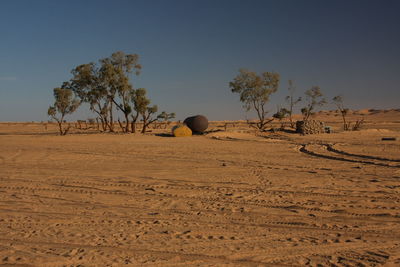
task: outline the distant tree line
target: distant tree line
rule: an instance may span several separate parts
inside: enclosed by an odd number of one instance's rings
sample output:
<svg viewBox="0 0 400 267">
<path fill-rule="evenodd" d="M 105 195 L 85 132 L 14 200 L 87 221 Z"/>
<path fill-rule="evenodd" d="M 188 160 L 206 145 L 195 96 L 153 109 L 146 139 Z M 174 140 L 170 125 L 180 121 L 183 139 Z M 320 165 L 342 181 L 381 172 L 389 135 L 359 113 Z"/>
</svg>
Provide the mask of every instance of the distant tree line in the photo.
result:
<svg viewBox="0 0 400 267">
<path fill-rule="evenodd" d="M 279 107 L 276 113 L 271 116 L 268 116 L 267 104 L 272 94 L 278 91 L 280 80 L 280 75 L 275 72 L 264 72 L 259 75 L 257 73 L 243 69 L 241 69 L 238 74 L 229 84 L 231 91 L 240 95 L 240 100 L 244 105 L 246 111 L 252 110 L 256 112 L 258 119 L 256 123 L 250 125 L 261 131 L 265 131 L 269 123 L 276 119 L 280 121 L 288 116 L 291 128 L 295 128 L 295 124 L 293 117 L 293 108 L 304 99 L 300 97 L 295 97 L 295 86 L 293 81 L 289 80 L 289 95 L 285 97 L 288 107 Z M 304 122 L 309 120 L 315 113 L 318 107 L 324 106 L 327 102 L 323 95 L 320 86 L 312 86 L 310 89 L 305 91 L 304 106 L 301 110 Z M 339 95 L 334 97 L 332 100 L 335 105 L 342 116 L 344 130 L 350 130 L 350 123 L 345 120 L 349 109 L 344 107 L 343 97 Z M 354 129 L 358 128 L 359 121 L 357 121 Z"/>
<path fill-rule="evenodd" d="M 74 112 L 82 102 L 89 104 L 90 110 L 95 113 L 101 124 L 101 131 L 115 132 L 115 126 L 114 111 L 117 110 L 124 116 L 124 122 L 118 121 L 122 131 L 126 133 L 131 132 L 136 133 L 136 122 L 141 119 L 142 125 L 141 133 L 145 133 L 149 125 L 157 120 L 162 120 L 166 121 L 175 117 L 175 113 L 168 113 L 164 111 L 156 116 L 158 109 L 157 105 L 152 105 L 145 88 L 134 88 L 129 79 L 130 75 L 139 75 L 142 67 L 139 63 L 139 56 L 136 54 L 126 54 L 120 51 L 114 53 L 109 57 L 101 59 L 96 63 L 83 64 L 76 67 L 71 71 L 73 77 L 68 81 L 64 82 L 60 88 L 54 88 L 55 104 L 48 109 L 48 115 L 55 119 L 59 125 L 60 135 L 65 135 L 69 128 L 64 129 L 63 124 L 65 116 Z"/>
<path fill-rule="evenodd" d="M 60 135 L 68 134 L 69 128 L 63 125 L 66 116 L 73 113 L 83 103 L 89 104 L 90 110 L 96 114 L 101 126 L 101 131 L 115 132 L 114 110 L 119 112 L 124 116 L 124 121 L 117 120 L 123 133 L 136 133 L 136 122 L 141 121 L 142 125 L 141 133 L 145 133 L 150 124 L 158 120 L 165 121 L 175 118 L 175 114 L 163 111 L 159 115 L 157 105 L 152 105 L 145 88 L 134 88 L 130 80 L 131 75 L 138 76 L 142 68 L 137 54 L 128 54 L 120 51 L 114 53 L 109 57 L 101 59 L 96 63 L 92 62 L 75 67 L 71 72 L 72 78 L 53 90 L 55 102 L 48 110 L 48 115 L 58 123 Z M 267 107 L 271 95 L 277 92 L 280 82 L 280 74 L 275 72 L 264 72 L 259 74 L 241 68 L 238 74 L 229 84 L 231 91 L 240 95 L 240 100 L 247 111 L 252 110 L 256 112 L 258 119 L 255 123 L 249 122 L 250 125 L 261 131 L 265 131 L 270 123 L 275 119 L 281 120 L 289 118 L 290 127 L 294 128 L 293 111 L 295 106 L 304 100 L 304 107 L 300 109 L 305 122 L 316 113 L 317 108 L 327 103 L 319 86 L 313 86 L 305 92 L 305 98 L 295 96 L 295 84 L 289 79 L 288 95 L 285 99 L 287 107 L 279 107 L 275 114 L 268 116 L 269 111 Z M 339 95 L 333 98 L 333 102 L 342 116 L 344 130 L 350 130 L 350 124 L 346 119 L 349 110 L 344 106 L 343 97 Z"/>
</svg>

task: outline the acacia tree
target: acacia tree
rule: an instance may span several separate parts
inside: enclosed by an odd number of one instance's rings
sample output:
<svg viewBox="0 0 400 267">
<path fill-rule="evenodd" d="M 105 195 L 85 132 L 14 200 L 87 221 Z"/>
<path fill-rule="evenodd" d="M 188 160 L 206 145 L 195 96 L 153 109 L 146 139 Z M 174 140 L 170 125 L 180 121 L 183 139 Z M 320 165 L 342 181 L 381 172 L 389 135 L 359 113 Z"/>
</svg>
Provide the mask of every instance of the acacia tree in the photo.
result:
<svg viewBox="0 0 400 267">
<path fill-rule="evenodd" d="M 254 72 L 249 71 L 242 69 L 239 72 L 239 73 L 229 85 L 232 92 L 240 94 L 240 101 L 244 103 L 244 107 L 247 111 L 254 109 L 256 112 L 259 120 L 256 124 L 256 128 L 262 131 L 264 131 L 268 123 L 269 123 L 274 119 L 268 119 L 267 114 L 266 105 L 268 102 L 271 94 L 276 92 L 278 89 L 280 78 L 280 74 L 273 72 L 264 72 L 258 75 Z"/>
<path fill-rule="evenodd" d="M 55 99 L 54 105 L 49 107 L 48 111 L 48 115 L 57 121 L 59 127 L 60 135 L 66 135 L 70 128 L 70 127 L 64 129 L 63 125 L 65 116 L 74 112 L 78 107 L 80 103 L 74 96 L 73 91 L 69 89 L 59 88 L 54 88 L 53 92 Z"/>
<path fill-rule="evenodd" d="M 305 107 L 301 109 L 301 111 L 303 115 L 303 121 L 307 121 L 311 115 L 315 114 L 315 111 L 316 107 L 324 105 L 327 101 L 323 98 L 322 97 L 323 95 L 319 86 L 313 86 L 313 87 L 305 92 L 306 98 L 306 105 Z"/>
<path fill-rule="evenodd" d="M 289 115 L 289 119 L 291 128 L 295 128 L 295 124 L 292 118 L 293 113 L 293 109 L 295 105 L 299 103 L 302 99 L 301 97 L 298 97 L 296 100 L 294 96 L 295 90 L 294 82 L 291 80 L 288 81 L 289 85 L 288 90 L 289 91 L 289 95 L 285 98 L 288 103 L 289 107 L 289 109 L 286 109 L 286 114 Z"/>
<path fill-rule="evenodd" d="M 350 126 L 350 123 L 347 123 L 346 120 L 346 116 L 348 113 L 349 109 L 344 107 L 343 98 L 341 95 L 337 95 L 339 96 L 336 96 L 332 99 L 334 104 L 335 104 L 339 112 L 341 113 L 343 122 L 343 127 L 345 131 L 349 130 Z"/>
<path fill-rule="evenodd" d="M 171 119 L 174 119 L 176 115 L 174 114 L 176 113 L 168 113 L 164 111 L 163 111 L 156 117 L 165 124 L 165 128 L 166 128 L 168 124 L 169 125 Z"/>
</svg>

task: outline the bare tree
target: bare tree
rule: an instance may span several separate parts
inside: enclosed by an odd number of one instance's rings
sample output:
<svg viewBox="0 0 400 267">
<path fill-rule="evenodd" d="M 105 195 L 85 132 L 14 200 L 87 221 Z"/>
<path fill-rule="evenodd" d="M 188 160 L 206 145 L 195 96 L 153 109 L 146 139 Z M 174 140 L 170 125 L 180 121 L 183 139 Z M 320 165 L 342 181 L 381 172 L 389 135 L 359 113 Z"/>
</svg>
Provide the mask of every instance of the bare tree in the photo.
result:
<svg viewBox="0 0 400 267">
<path fill-rule="evenodd" d="M 57 121 L 59 127 L 60 135 L 66 135 L 70 127 L 66 128 L 63 127 L 64 120 L 65 116 L 74 112 L 78 107 L 80 103 L 74 96 L 72 90 L 68 89 L 58 88 L 54 88 L 53 93 L 54 93 L 55 101 L 54 105 L 49 107 L 48 111 L 48 115 Z"/>
<path fill-rule="evenodd" d="M 344 107 L 343 98 L 341 95 L 337 95 L 339 96 L 336 96 L 332 99 L 334 104 L 335 104 L 339 112 L 341 113 L 343 122 L 343 128 L 345 131 L 350 130 L 349 127 L 350 127 L 350 123 L 346 122 L 346 116 L 348 113 L 349 109 Z"/>
<path fill-rule="evenodd" d="M 311 115 L 315 114 L 315 110 L 317 106 L 322 106 L 326 103 L 326 99 L 322 98 L 323 95 L 319 86 L 313 86 L 313 87 L 305 92 L 306 98 L 306 105 L 305 107 L 301 109 L 301 111 L 303 115 L 303 121 L 307 121 Z"/>
<path fill-rule="evenodd" d="M 229 85 L 232 92 L 240 94 L 240 101 L 244 103 L 244 107 L 247 111 L 254 109 L 256 112 L 259 120 L 256 124 L 256 128 L 259 130 L 264 131 L 268 123 L 269 123 L 274 119 L 268 119 L 267 114 L 266 105 L 268 102 L 271 94 L 276 92 L 278 89 L 280 78 L 280 74 L 273 72 L 264 72 L 258 75 L 254 72 L 249 71 L 242 69 L 239 72 L 239 73 Z"/>
<path fill-rule="evenodd" d="M 291 128 L 295 128 L 295 122 L 294 122 L 292 117 L 293 113 L 293 110 L 294 106 L 300 102 L 301 102 L 302 98 L 301 97 L 295 98 L 294 95 L 296 87 L 294 85 L 293 81 L 291 80 L 288 81 L 289 85 L 288 90 L 290 95 L 286 96 L 286 101 L 288 102 L 289 108 L 290 109 L 286 109 L 287 113 L 287 115 L 289 115 L 290 126 Z"/>
</svg>

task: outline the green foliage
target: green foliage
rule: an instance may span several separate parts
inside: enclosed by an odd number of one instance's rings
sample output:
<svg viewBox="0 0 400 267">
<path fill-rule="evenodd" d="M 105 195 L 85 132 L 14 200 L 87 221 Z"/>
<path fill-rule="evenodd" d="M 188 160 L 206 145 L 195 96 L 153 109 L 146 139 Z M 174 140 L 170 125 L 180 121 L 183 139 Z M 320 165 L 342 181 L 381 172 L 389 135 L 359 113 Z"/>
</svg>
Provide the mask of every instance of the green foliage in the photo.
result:
<svg viewBox="0 0 400 267">
<path fill-rule="evenodd" d="M 315 111 L 316 107 L 325 105 L 326 104 L 326 100 L 322 97 L 323 95 L 319 86 L 313 86 L 313 87 L 305 92 L 306 98 L 306 105 L 305 107 L 301 109 L 303 116 L 304 121 L 307 121 L 311 115 L 315 114 Z"/>
<path fill-rule="evenodd" d="M 131 94 L 131 99 L 134 104 L 134 108 L 137 114 L 135 118 L 134 117 L 135 122 L 136 120 L 140 114 L 143 124 L 142 131 L 140 132 L 145 133 L 148 126 L 152 123 L 158 119 L 158 117 L 154 118 L 153 117 L 154 114 L 157 113 L 158 109 L 157 105 L 150 106 L 151 101 L 147 98 L 146 93 L 146 89 L 142 88 L 140 88 L 136 90 Z"/>
<path fill-rule="evenodd" d="M 273 117 L 279 120 L 280 121 L 285 118 L 290 114 L 290 111 L 288 109 L 284 108 L 280 108 L 274 115 L 273 113 Z"/>
<path fill-rule="evenodd" d="M 55 100 L 54 105 L 49 107 L 48 112 L 47 112 L 49 116 L 58 122 L 59 126 L 60 134 L 63 135 L 67 134 L 69 129 L 63 129 L 62 125 L 64 121 L 65 116 L 72 113 L 79 107 L 80 103 L 75 97 L 73 91 L 69 89 L 61 88 L 54 88 L 53 92 Z"/>
<path fill-rule="evenodd" d="M 150 101 L 146 96 L 146 89 L 140 88 L 135 90 L 130 80 L 132 75 L 139 75 L 142 67 L 139 63 L 139 56 L 136 54 L 127 54 L 120 51 L 114 53 L 109 57 L 101 59 L 96 63 L 83 64 L 76 67 L 71 71 L 73 77 L 67 82 L 63 82 L 62 89 L 73 91 L 81 101 L 89 104 L 91 111 L 95 112 L 100 120 L 103 131 L 114 131 L 114 125 L 113 112 L 115 108 L 124 114 L 125 118 L 124 126 L 118 118 L 121 128 L 125 132 L 129 132 L 129 125 L 131 125 L 131 131 L 135 132 L 136 128 L 135 123 L 140 115 L 144 123 L 143 133 L 148 125 L 159 118 L 152 118 L 158 109 L 156 105 L 150 106 Z M 163 119 L 167 120 L 176 116 L 172 113 L 166 113 L 166 117 L 162 116 Z M 49 109 L 49 114 L 54 114 L 54 109 Z M 130 124 L 130 117 L 132 120 Z"/>
<path fill-rule="evenodd" d="M 113 104 L 124 114 L 126 123 L 122 130 L 128 133 L 129 127 L 129 116 L 133 110 L 131 99 L 131 95 L 135 92 L 129 78 L 130 74 L 139 75 L 142 66 L 138 63 L 140 57 L 136 54 L 126 54 L 120 51 L 114 53 L 108 58 L 99 59 L 99 64 L 91 63 L 80 65 L 72 70 L 73 78 L 68 82 L 63 85 L 73 90 L 83 102 L 89 103 L 91 110 L 98 114 L 103 126 L 103 131 L 107 128 L 113 132 Z"/>
<path fill-rule="evenodd" d="M 145 88 L 140 88 L 130 93 L 131 100 L 134 104 L 134 109 L 137 113 L 141 114 L 145 113 L 147 108 L 150 103 L 150 99 L 147 98 L 146 93 L 147 93 Z"/>
<path fill-rule="evenodd" d="M 129 54 L 127 55 L 121 51 L 114 53 L 108 58 L 100 59 L 101 65 L 100 71 L 101 77 L 108 89 L 108 98 L 111 102 L 111 107 L 113 103 L 125 116 L 126 124 L 122 131 L 129 132 L 129 116 L 132 111 L 131 101 L 130 103 L 131 96 L 134 92 L 133 86 L 130 83 L 129 76 L 134 71 L 134 75 L 139 75 L 142 67 L 138 62 L 139 58 L 138 54 Z"/>
<path fill-rule="evenodd" d="M 69 82 L 65 82 L 63 85 L 64 88 L 69 88 L 74 91 L 76 95 L 80 98 L 82 102 L 86 102 L 90 105 L 90 109 L 98 115 L 104 132 L 109 125 L 108 122 L 108 116 L 110 109 L 110 101 L 108 97 L 108 90 L 106 84 L 102 81 L 100 73 L 99 68 L 95 63 L 89 63 L 87 64 L 83 64 L 78 66 L 71 71 L 73 78 Z"/>
<path fill-rule="evenodd" d="M 160 121 L 161 120 L 165 122 L 169 122 L 168 121 L 175 118 L 175 113 L 168 113 L 164 111 L 158 115 L 157 117 Z"/>
<path fill-rule="evenodd" d="M 239 73 L 229 85 L 232 92 L 240 94 L 240 101 L 244 104 L 244 108 L 248 111 L 252 109 L 256 111 L 259 121 L 255 126 L 260 130 L 264 130 L 267 124 L 273 120 L 267 120 L 267 113 L 269 112 L 264 109 L 269 100 L 271 94 L 276 92 L 278 89 L 280 78 L 280 74 L 273 72 L 264 72 L 258 75 L 254 72 L 249 71 L 242 69 L 239 72 Z"/>
</svg>

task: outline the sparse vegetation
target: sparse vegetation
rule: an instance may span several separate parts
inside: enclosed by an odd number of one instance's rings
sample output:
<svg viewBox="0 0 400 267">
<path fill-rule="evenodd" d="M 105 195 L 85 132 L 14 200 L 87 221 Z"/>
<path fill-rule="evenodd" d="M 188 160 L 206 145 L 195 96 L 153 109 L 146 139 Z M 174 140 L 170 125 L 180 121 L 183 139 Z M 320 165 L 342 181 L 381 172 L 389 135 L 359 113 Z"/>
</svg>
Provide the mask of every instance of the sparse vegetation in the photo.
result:
<svg viewBox="0 0 400 267">
<path fill-rule="evenodd" d="M 169 123 L 170 125 L 170 120 L 175 118 L 175 113 L 168 113 L 164 111 L 162 112 L 157 116 L 158 120 L 159 120 L 164 123 L 164 128 L 166 128 Z"/>
<path fill-rule="evenodd" d="M 313 87 L 305 92 L 306 98 L 306 105 L 305 107 L 301 109 L 301 111 L 303 115 L 303 120 L 306 121 L 313 115 L 315 114 L 316 107 L 325 105 L 326 104 L 326 100 L 322 97 L 323 95 L 319 86 L 313 86 Z"/>
<path fill-rule="evenodd" d="M 295 128 L 295 122 L 294 122 L 292 117 L 293 113 L 293 110 L 294 106 L 298 104 L 302 99 L 301 97 L 295 98 L 294 95 L 296 87 L 295 86 L 292 80 L 290 80 L 288 81 L 289 85 L 288 90 L 290 95 L 286 96 L 286 101 L 288 102 L 289 108 L 290 109 L 286 109 L 286 112 L 289 117 L 290 125 L 291 128 Z"/>
<path fill-rule="evenodd" d="M 256 128 L 261 131 L 265 131 L 266 127 L 273 119 L 269 119 L 267 116 L 268 112 L 266 109 L 266 105 L 269 101 L 270 95 L 278 90 L 280 79 L 280 74 L 273 72 L 264 72 L 258 75 L 254 72 L 242 69 L 239 72 L 239 73 L 229 85 L 232 92 L 240 94 L 240 101 L 244 104 L 244 108 L 248 111 L 254 109 L 256 112 L 258 117 L 258 121 L 255 125 Z"/>
<path fill-rule="evenodd" d="M 64 83 L 63 87 L 68 88 L 74 91 L 76 95 L 80 98 L 82 102 L 88 103 L 90 106 L 90 110 L 97 114 L 101 124 L 103 132 L 110 128 L 111 128 L 109 124 L 109 116 L 110 104 L 109 99 L 107 96 L 107 89 L 103 82 L 101 81 L 101 77 L 99 67 L 92 63 L 80 65 L 73 69 L 71 73 L 72 73 L 73 77 L 69 82 Z"/>
<path fill-rule="evenodd" d="M 337 95 L 339 96 L 336 96 L 332 99 L 334 104 L 336 105 L 338 112 L 340 112 L 341 116 L 342 116 L 343 124 L 343 129 L 346 131 L 350 129 L 350 122 L 347 122 L 346 120 L 346 116 L 348 113 L 349 109 L 344 107 L 343 98 L 341 95 Z"/>
<path fill-rule="evenodd" d="M 356 120 L 356 121 L 353 127 L 352 128 L 353 132 L 354 131 L 360 130 L 360 129 L 364 123 L 365 121 L 363 117 L 362 119 L 360 119 Z"/>
<path fill-rule="evenodd" d="M 122 52 L 117 52 L 106 58 L 100 59 L 98 64 L 93 63 L 83 64 L 76 67 L 71 72 L 73 76 L 70 81 L 64 83 L 61 88 L 71 90 L 79 97 L 81 101 L 90 105 L 90 110 L 96 113 L 101 123 L 102 131 L 107 131 L 114 132 L 114 110 L 116 109 L 122 113 L 125 119 L 123 123 L 118 119 L 122 131 L 126 133 L 136 131 L 136 121 L 140 115 L 143 122 L 143 127 L 142 132 L 144 133 L 149 125 L 159 118 L 152 118 L 158 109 L 156 105 L 149 107 L 150 101 L 146 96 L 146 90 L 141 88 L 135 90 L 130 81 L 129 75 L 139 75 L 142 67 L 139 63 L 139 56 L 136 54 L 126 54 Z"/>
<path fill-rule="evenodd" d="M 273 118 L 278 119 L 279 122 L 281 122 L 281 127 L 279 128 L 284 129 L 284 124 L 282 122 L 283 119 L 290 115 L 290 111 L 287 109 L 286 108 L 282 108 L 278 107 L 277 113 L 273 114 Z"/>
<path fill-rule="evenodd" d="M 78 107 L 80 103 L 74 96 L 73 91 L 69 89 L 59 88 L 54 88 L 53 92 L 55 100 L 54 105 L 48 108 L 48 115 L 53 119 L 57 121 L 59 128 L 60 135 L 66 135 L 70 128 L 70 126 L 66 127 L 68 128 L 63 127 L 64 121 L 65 116 L 74 112 Z"/>
<path fill-rule="evenodd" d="M 151 101 L 147 98 L 146 93 L 146 89 L 142 88 L 136 90 L 134 94 L 132 94 L 132 100 L 134 103 L 134 108 L 136 112 L 136 116 L 132 116 L 134 124 L 140 115 L 143 123 L 142 131 L 140 132 L 145 133 L 147 128 L 147 127 L 158 119 L 158 117 L 154 118 L 153 119 L 154 114 L 158 111 L 158 109 L 157 105 L 150 106 Z"/>
<path fill-rule="evenodd" d="M 348 115 L 349 109 L 347 108 L 345 108 L 344 103 L 343 96 L 339 95 L 337 96 L 336 96 L 332 99 L 337 108 L 337 111 L 341 114 L 343 122 L 343 129 L 346 131 L 351 131 L 349 130 L 355 131 L 359 130 L 365 122 L 363 118 L 356 120 L 356 121 L 352 127 L 352 123 L 347 121 L 346 116 Z"/>
<path fill-rule="evenodd" d="M 138 62 L 139 58 L 137 54 L 126 55 L 122 52 L 116 52 L 110 57 L 101 60 L 101 64 L 102 76 L 106 83 L 108 88 L 108 96 L 111 102 L 110 113 L 112 121 L 112 104 L 115 104 L 118 109 L 122 112 L 125 118 L 125 127 L 122 128 L 123 132 L 129 132 L 129 116 L 132 111 L 130 96 L 135 92 L 131 84 L 130 84 L 128 75 L 135 71 L 134 74 L 139 76 L 140 72 L 141 66 Z"/>
</svg>

